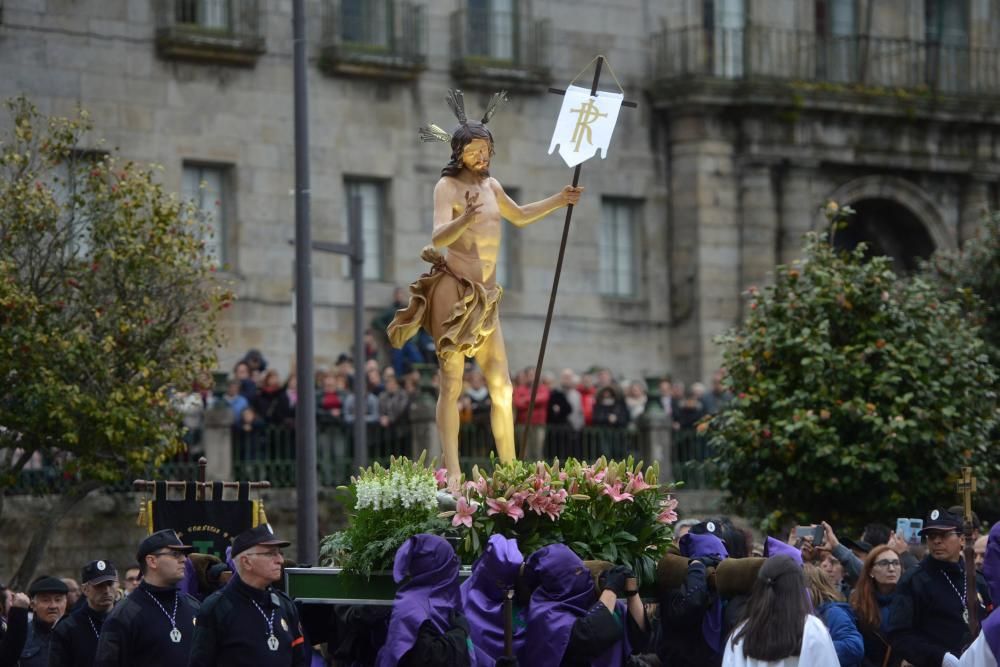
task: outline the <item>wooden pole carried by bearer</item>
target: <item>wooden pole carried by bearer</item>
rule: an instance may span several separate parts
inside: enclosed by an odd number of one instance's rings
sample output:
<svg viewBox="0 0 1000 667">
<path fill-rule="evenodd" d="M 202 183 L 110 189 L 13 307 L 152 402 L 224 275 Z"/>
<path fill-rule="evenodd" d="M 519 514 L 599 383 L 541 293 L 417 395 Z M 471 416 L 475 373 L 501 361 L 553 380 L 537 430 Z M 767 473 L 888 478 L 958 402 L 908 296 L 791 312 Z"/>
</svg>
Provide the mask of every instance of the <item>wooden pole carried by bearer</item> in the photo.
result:
<svg viewBox="0 0 1000 667">
<path fill-rule="evenodd" d="M 980 625 L 978 617 L 979 606 L 978 602 L 979 598 L 976 583 L 975 554 L 974 549 L 973 530 L 972 495 L 976 490 L 976 478 L 972 475 L 972 467 L 962 467 L 962 476 L 958 483 L 958 491 L 962 496 L 963 500 L 964 518 L 963 530 L 964 538 L 964 561 L 966 576 L 966 593 L 967 621 L 972 641 L 978 636 Z"/>
</svg>

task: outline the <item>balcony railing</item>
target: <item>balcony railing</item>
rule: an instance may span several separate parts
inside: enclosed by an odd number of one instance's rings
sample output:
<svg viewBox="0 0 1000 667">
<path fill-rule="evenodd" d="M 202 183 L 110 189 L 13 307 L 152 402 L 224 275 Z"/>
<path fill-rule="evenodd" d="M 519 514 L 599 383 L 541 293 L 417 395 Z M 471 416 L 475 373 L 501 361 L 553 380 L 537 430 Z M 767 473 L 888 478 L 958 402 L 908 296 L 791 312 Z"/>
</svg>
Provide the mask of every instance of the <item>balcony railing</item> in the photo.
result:
<svg viewBox="0 0 1000 667">
<path fill-rule="evenodd" d="M 324 6 L 320 68 L 331 74 L 353 75 L 408 79 L 412 78 L 426 67 L 427 26 L 424 7 L 413 3 L 396 0 L 327 0 Z"/>
<path fill-rule="evenodd" d="M 259 0 L 158 0 L 156 4 L 157 33 L 156 40 L 159 54 L 165 58 L 201 61 L 244 66 L 252 66 L 259 55 L 265 52 L 265 41 L 260 29 Z"/>
<path fill-rule="evenodd" d="M 551 25 L 549 21 L 533 18 L 526 3 L 515 3 L 517 9 L 513 12 L 458 10 L 451 15 L 451 46 L 453 75 L 465 86 L 492 89 L 502 87 L 517 90 L 544 90 L 550 82 L 549 47 L 551 39 Z"/>
<path fill-rule="evenodd" d="M 654 36 L 654 79 L 661 84 L 683 78 L 708 78 L 738 80 L 759 79 L 826 82 L 898 89 L 920 89 L 943 94 L 965 95 L 1000 94 L 1000 50 L 950 45 L 941 43 L 860 35 L 829 38 L 812 32 L 784 30 L 764 27 L 750 27 L 743 29 L 706 29 L 693 27 L 664 31 Z"/>
</svg>

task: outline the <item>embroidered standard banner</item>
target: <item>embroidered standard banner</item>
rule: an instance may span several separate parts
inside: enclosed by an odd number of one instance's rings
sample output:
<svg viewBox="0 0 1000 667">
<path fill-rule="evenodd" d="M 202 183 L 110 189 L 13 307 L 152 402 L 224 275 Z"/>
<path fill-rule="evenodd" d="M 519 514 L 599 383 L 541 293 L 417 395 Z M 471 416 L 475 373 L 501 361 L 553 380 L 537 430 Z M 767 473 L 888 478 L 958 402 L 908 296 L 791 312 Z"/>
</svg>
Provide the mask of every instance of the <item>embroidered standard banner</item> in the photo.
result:
<svg viewBox="0 0 1000 667">
<path fill-rule="evenodd" d="M 238 500 L 222 500 L 222 483 L 213 483 L 213 500 L 196 500 L 194 483 L 188 483 L 184 500 L 166 500 L 164 484 L 159 481 L 155 500 L 151 503 L 152 527 L 154 531 L 168 528 L 175 530 L 184 543 L 195 546 L 198 552 L 213 555 L 224 560 L 226 547 L 230 546 L 234 536 L 256 526 L 254 501 L 248 500 L 248 485 L 241 482 Z"/>
<path fill-rule="evenodd" d="M 548 152 L 550 155 L 558 144 L 559 153 L 569 167 L 573 167 L 593 157 L 600 148 L 602 159 L 607 157 L 608 149 L 624 97 L 621 93 L 599 91 L 596 97 L 590 96 L 590 90 L 576 86 L 570 85 L 565 93 Z"/>
</svg>

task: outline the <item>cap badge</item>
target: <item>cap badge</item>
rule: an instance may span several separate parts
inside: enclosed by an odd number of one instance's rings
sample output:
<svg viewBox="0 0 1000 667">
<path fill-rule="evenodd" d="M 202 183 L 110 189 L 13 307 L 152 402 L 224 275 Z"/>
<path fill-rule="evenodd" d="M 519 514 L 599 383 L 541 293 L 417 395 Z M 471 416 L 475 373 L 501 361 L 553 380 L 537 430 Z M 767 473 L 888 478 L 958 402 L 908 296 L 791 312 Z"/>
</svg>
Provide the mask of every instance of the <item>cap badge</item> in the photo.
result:
<svg viewBox="0 0 1000 667">
<path fill-rule="evenodd" d="M 102 560 L 98 560 L 96 564 L 97 571 L 98 570 L 103 572 L 106 568 L 106 563 Z"/>
<path fill-rule="evenodd" d="M 714 522 L 709 521 L 706 526 L 707 531 L 714 534 L 716 527 L 714 523 Z"/>
<path fill-rule="evenodd" d="M 940 517 L 940 512 L 936 509 L 931 512 L 930 516 L 931 520 L 936 520 Z"/>
</svg>

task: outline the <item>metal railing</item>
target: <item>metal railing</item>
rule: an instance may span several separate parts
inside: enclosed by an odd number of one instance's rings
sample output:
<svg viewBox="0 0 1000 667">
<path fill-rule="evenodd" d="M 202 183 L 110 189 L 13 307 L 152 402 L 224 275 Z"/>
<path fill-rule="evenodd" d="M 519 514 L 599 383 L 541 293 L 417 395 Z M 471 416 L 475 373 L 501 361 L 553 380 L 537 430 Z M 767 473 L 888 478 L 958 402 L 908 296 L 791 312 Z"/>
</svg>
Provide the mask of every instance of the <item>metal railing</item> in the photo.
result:
<svg viewBox="0 0 1000 667">
<path fill-rule="evenodd" d="M 40 465 L 23 469 L 11 484 L 2 486 L 2 491 L 5 495 L 48 494 L 59 494 L 64 492 L 77 482 L 75 477 L 66 471 L 63 462 L 45 460 Z M 161 466 L 149 466 L 142 472 L 104 486 L 105 490 L 112 492 L 124 492 L 131 491 L 133 478 L 158 479 L 189 480 L 198 480 L 198 467 L 197 458 L 181 455 L 164 462 Z"/>
<path fill-rule="evenodd" d="M 549 21 L 533 18 L 525 3 L 520 3 L 514 12 L 461 9 L 451 13 L 451 50 L 453 62 L 466 67 L 494 67 L 498 69 L 522 70 L 527 73 L 547 76 L 549 68 L 549 48 L 551 37 L 551 25 Z"/>
<path fill-rule="evenodd" d="M 237 479 L 261 480 L 266 479 L 275 487 L 295 486 L 295 445 L 294 430 L 277 427 L 268 427 L 249 437 L 243 434 L 234 435 L 234 472 Z M 588 427 L 577 433 L 569 427 L 553 426 L 546 429 L 545 448 L 546 459 L 574 457 L 591 461 L 603 455 L 618 460 L 631 455 L 639 456 L 639 432 L 627 429 Z M 318 424 L 317 445 L 318 474 L 321 486 L 333 486 L 347 483 L 353 473 L 353 426 L 339 423 Z M 369 462 L 387 464 L 391 455 L 416 456 L 410 426 L 388 427 L 370 424 L 366 433 Z M 469 475 L 474 465 L 489 470 L 490 455 L 494 450 L 494 442 L 489 423 L 467 423 L 460 426 L 459 447 L 463 471 Z"/>
<path fill-rule="evenodd" d="M 732 79 L 770 78 L 784 80 L 817 81 L 891 88 L 920 89 L 959 94 L 1000 93 L 1000 50 L 924 41 L 861 35 L 829 37 L 810 32 L 754 26 L 740 29 L 706 29 L 695 27 L 667 30 L 653 36 L 654 78 L 660 81 L 689 77 Z"/>
<path fill-rule="evenodd" d="M 698 434 L 694 428 L 682 428 L 674 432 L 671 449 L 672 471 L 675 479 L 684 481 L 684 489 L 703 489 L 718 488 L 718 482 L 715 465 L 710 461 L 714 454 L 707 437 Z"/>
<path fill-rule="evenodd" d="M 158 34 L 161 38 L 182 35 L 197 36 L 209 42 L 213 39 L 222 39 L 239 42 L 253 47 L 262 46 L 263 40 L 260 24 L 259 0 L 156 0 L 156 15 Z"/>
<path fill-rule="evenodd" d="M 332 49 L 334 57 L 339 60 L 392 64 L 416 67 L 426 63 L 427 35 L 427 26 L 424 6 L 398 0 L 326 0 L 324 7 L 321 47 L 325 50 Z"/>
<path fill-rule="evenodd" d="M 292 428 L 268 426 L 248 432 L 233 431 L 233 479 L 255 481 L 268 480 L 274 488 L 294 487 L 296 483 L 295 433 Z M 546 460 L 574 458 L 591 462 L 602 456 L 618 460 L 631 456 L 642 458 L 644 432 L 639 428 L 586 427 L 577 432 L 567 425 L 552 425 L 545 428 L 544 451 Z M 348 483 L 355 470 L 353 466 L 353 425 L 320 419 L 317 426 L 317 468 L 319 485 L 329 487 Z M 685 482 L 685 488 L 714 488 L 716 483 L 709 459 L 711 455 L 706 439 L 697 435 L 693 429 L 682 429 L 675 433 L 671 450 L 671 461 L 674 478 Z M 384 427 L 378 424 L 369 424 L 366 434 L 369 461 L 386 465 L 392 455 L 416 456 L 413 428 L 408 424 Z M 57 461 L 46 461 L 36 468 L 22 471 L 15 482 L 2 491 L 8 495 L 63 492 L 74 481 Z M 489 471 L 490 454 L 494 451 L 494 440 L 488 422 L 473 422 L 460 425 L 460 452 L 463 471 L 469 475 L 474 465 Z M 196 480 L 198 473 L 197 457 L 184 454 L 146 471 L 140 477 L 147 479 Z M 131 477 L 106 487 L 108 491 L 123 492 L 131 490 Z"/>
</svg>

